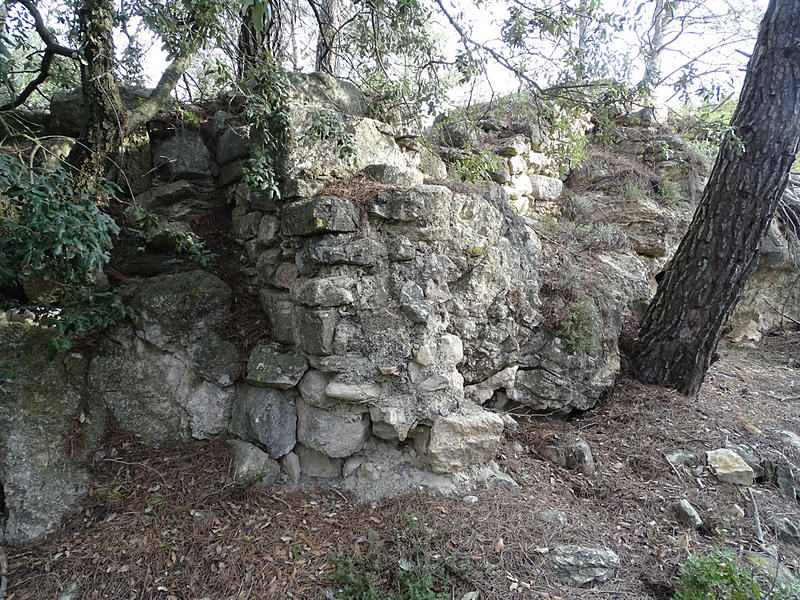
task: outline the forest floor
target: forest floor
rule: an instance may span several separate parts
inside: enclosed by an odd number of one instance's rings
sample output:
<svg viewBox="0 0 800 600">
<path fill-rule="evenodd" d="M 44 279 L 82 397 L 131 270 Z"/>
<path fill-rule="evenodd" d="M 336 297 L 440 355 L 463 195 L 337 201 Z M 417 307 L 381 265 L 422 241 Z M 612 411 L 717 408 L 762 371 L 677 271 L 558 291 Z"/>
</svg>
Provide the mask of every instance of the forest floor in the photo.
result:
<svg viewBox="0 0 800 600">
<path fill-rule="evenodd" d="M 800 574 L 800 550 L 779 539 L 772 525 L 777 518 L 800 519 L 797 501 L 784 496 L 771 476 L 778 463 L 800 464 L 800 450 L 780 438 L 779 431 L 800 432 L 800 333 L 765 338 L 757 347 L 723 346 L 697 400 L 623 379 L 597 408 L 575 418 L 520 420 L 519 429 L 508 433 L 497 462 L 521 485 L 517 491 L 495 488 L 477 491 L 472 505 L 459 497 L 408 496 L 364 506 L 333 487 L 319 487 L 312 493 L 261 492 L 233 487 L 228 474 L 229 452 L 225 442 L 193 443 L 152 453 L 121 433 L 110 441 L 119 453 L 99 465 L 94 474 L 100 482 L 85 499 L 85 509 L 35 546 L 11 549 L 8 600 L 102 598 L 125 599 L 256 599 L 417 600 L 521 598 L 563 599 L 584 598 L 671 598 L 679 570 L 689 553 L 706 554 L 725 547 L 739 554 L 770 549 L 779 556 L 779 564 Z M 728 442 L 748 445 L 767 468 L 767 474 L 749 489 L 717 481 L 706 467 L 671 466 L 665 455 L 680 449 L 700 453 L 722 447 Z M 615 578 L 590 588 L 566 587 L 552 570 L 552 549 L 560 543 L 609 548 L 621 559 Z M 541 459 L 538 449 L 554 440 L 566 440 L 580 436 L 591 446 L 598 471 L 593 475 L 561 469 Z M 696 508 L 705 523 L 697 531 L 677 522 L 669 506 L 684 497 Z M 542 511 L 563 511 L 565 523 L 542 521 Z M 763 527 L 763 545 L 756 537 L 754 502 Z"/>
</svg>

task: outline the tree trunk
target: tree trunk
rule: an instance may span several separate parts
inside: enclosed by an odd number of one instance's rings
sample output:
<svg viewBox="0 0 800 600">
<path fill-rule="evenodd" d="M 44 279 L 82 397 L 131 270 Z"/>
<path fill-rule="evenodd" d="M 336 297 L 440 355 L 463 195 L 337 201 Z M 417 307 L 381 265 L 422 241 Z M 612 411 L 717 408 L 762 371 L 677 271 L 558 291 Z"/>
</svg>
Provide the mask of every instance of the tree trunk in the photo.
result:
<svg viewBox="0 0 800 600">
<path fill-rule="evenodd" d="M 239 35 L 237 43 L 237 70 L 239 78 L 244 78 L 251 69 L 263 63 L 265 57 L 271 57 L 280 62 L 284 59 L 286 53 L 285 42 L 284 22 L 286 7 L 282 0 L 263 0 L 269 10 L 263 11 L 263 17 L 257 16 L 262 13 L 255 10 L 255 5 L 251 5 L 241 13 Z M 261 19 L 261 23 L 256 23 L 256 19 Z"/>
<path fill-rule="evenodd" d="M 656 0 L 650 32 L 650 42 L 645 54 L 645 72 L 643 78 L 635 87 L 641 90 L 648 89 L 648 94 L 652 94 L 652 89 L 658 82 L 661 72 L 661 65 L 664 46 L 664 35 L 665 29 L 671 18 L 670 14 L 665 5 L 665 0 Z"/>
<path fill-rule="evenodd" d="M 668 385 L 687 395 L 696 394 L 708 369 L 719 340 L 723 324 L 731 313 L 750 273 L 756 265 L 759 247 L 786 186 L 790 169 L 796 155 L 800 138 L 800 0 L 771 0 L 762 24 L 754 52 L 749 63 L 741 97 L 731 122 L 733 133 L 724 141 L 692 223 L 670 264 L 641 325 L 635 362 L 640 381 Z"/>
<path fill-rule="evenodd" d="M 338 35 L 338 25 L 340 6 L 340 0 L 320 0 L 318 17 L 319 34 L 316 52 L 316 70 L 325 72 L 337 76 L 338 68 L 338 59 L 336 39 Z"/>
<path fill-rule="evenodd" d="M 108 169 L 120 164 L 126 117 L 114 76 L 113 18 L 114 10 L 113 0 L 84 0 L 79 11 L 80 38 L 82 42 L 81 80 L 86 129 L 66 160 L 73 170 L 78 189 L 89 187 L 97 177 L 107 175 Z"/>
</svg>

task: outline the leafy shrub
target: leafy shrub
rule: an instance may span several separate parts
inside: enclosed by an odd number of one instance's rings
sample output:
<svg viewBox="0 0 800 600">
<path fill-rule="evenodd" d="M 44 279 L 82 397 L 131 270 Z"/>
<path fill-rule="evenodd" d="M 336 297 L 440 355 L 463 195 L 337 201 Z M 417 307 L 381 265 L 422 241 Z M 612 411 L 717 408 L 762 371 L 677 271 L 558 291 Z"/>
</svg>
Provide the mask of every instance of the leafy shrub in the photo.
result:
<svg viewBox="0 0 800 600">
<path fill-rule="evenodd" d="M 338 148 L 339 158 L 343 160 L 349 165 L 355 166 L 357 162 L 357 153 L 354 136 L 347 129 L 346 124 L 340 115 L 328 109 L 317 109 L 312 113 L 309 131 L 304 137 L 303 142 L 309 145 L 318 139 L 323 141 L 333 140 Z"/>
<path fill-rule="evenodd" d="M 275 162 L 286 140 L 289 124 L 289 111 L 286 99 L 289 91 L 290 83 L 284 70 L 278 62 L 265 58 L 259 67 L 253 70 L 250 74 L 254 82 L 253 89 L 248 91 L 244 115 L 260 138 L 251 150 L 251 156 L 244 170 L 244 181 L 252 187 L 265 191 L 269 197 L 279 197 L 280 193 L 278 185 Z"/>
<path fill-rule="evenodd" d="M 596 339 L 601 317 L 597 304 L 592 297 L 585 296 L 572 303 L 566 315 L 556 327 L 556 333 L 562 340 L 566 349 L 570 353 L 580 353 L 587 354 L 598 350 Z"/>
<path fill-rule="evenodd" d="M 16 156 L 0 151 L 0 285 L 7 285 L 26 279 L 33 275 L 64 285 L 84 285 L 93 277 L 101 273 L 119 229 L 111 217 L 102 212 L 96 204 L 97 200 L 105 201 L 114 196 L 114 190 L 108 182 L 100 181 L 95 189 L 76 194 L 69 174 L 61 167 L 54 170 L 36 166 L 30 168 Z"/>
<path fill-rule="evenodd" d="M 683 195 L 680 184 L 668 178 L 664 178 L 659 182 L 656 197 L 660 203 L 668 207 L 676 207 L 683 199 Z"/>
<path fill-rule="evenodd" d="M 193 231 L 183 231 L 172 228 L 168 222 L 162 217 L 137 204 L 133 204 L 128 207 L 125 212 L 128 217 L 133 220 L 133 226 L 129 227 L 130 231 L 138 236 L 145 244 L 159 237 L 164 237 L 177 255 L 187 254 L 195 262 L 205 267 L 217 256 L 213 253 L 209 252 L 200 238 Z M 144 250 L 143 246 L 140 250 Z"/>
<path fill-rule="evenodd" d="M 498 159 L 494 154 L 485 149 L 480 151 L 469 150 L 459 151 L 451 151 L 445 155 L 450 167 L 450 172 L 458 176 L 461 181 L 467 183 L 474 183 L 490 179 L 490 173 L 494 171 L 498 168 Z"/>
<path fill-rule="evenodd" d="M 578 224 L 587 224 L 591 222 L 592 216 L 594 211 L 594 207 L 590 199 L 584 196 L 578 195 L 572 195 L 567 198 L 563 213 L 566 218 Z"/>
<path fill-rule="evenodd" d="M 622 195 L 624 200 L 628 202 L 637 202 L 650 196 L 649 190 L 640 182 L 633 180 L 628 180 L 624 182 L 622 189 Z"/>
<path fill-rule="evenodd" d="M 59 303 L 41 302 L 22 307 L 31 311 L 42 325 L 53 327 L 56 334 L 48 339 L 48 350 L 52 357 L 57 350 L 71 347 L 71 338 L 103 329 L 133 315 L 132 309 L 126 306 L 116 291 L 99 292 L 93 289 L 93 282 L 101 275 L 119 228 L 110 216 L 101 211 L 98 204 L 114 197 L 115 189 L 107 182 L 99 180 L 96 187 L 80 193 L 75 193 L 71 176 L 61 167 L 52 170 L 23 163 L 18 156 L 0 152 L 0 285 L 11 285 L 35 278 L 54 290 Z M 13 302 L 5 302 L 6 309 L 15 306 Z"/>
<path fill-rule="evenodd" d="M 681 575 L 677 583 L 677 589 L 671 600 L 758 600 L 762 599 L 785 600 L 798 597 L 799 590 L 797 585 L 790 586 L 777 585 L 770 581 L 762 581 L 766 578 L 756 575 L 751 569 L 739 564 L 731 551 L 719 550 L 706 556 L 691 554 L 683 566 Z"/>
</svg>

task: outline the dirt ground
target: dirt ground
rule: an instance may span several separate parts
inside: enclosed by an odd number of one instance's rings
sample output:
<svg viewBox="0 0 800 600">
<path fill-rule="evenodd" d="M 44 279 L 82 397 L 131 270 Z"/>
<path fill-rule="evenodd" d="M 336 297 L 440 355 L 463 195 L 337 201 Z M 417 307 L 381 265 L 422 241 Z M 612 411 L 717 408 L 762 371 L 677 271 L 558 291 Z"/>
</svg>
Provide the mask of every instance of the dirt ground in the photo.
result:
<svg viewBox="0 0 800 600">
<path fill-rule="evenodd" d="M 85 508 L 37 545 L 10 550 L 8 600 L 100 598 L 127 599 L 338 599 L 341 593 L 330 577 L 338 557 L 383 556 L 387 578 L 377 577 L 376 585 L 384 585 L 407 549 L 402 543 L 410 524 L 429 535 L 431 562 L 455 556 L 463 566 L 437 598 L 460 599 L 465 592 L 477 591 L 481 599 L 510 598 L 574 599 L 607 598 L 670 598 L 678 568 L 690 552 L 705 553 L 724 546 L 738 552 L 761 549 L 755 533 L 753 504 L 746 490 L 718 481 L 705 468 L 671 467 L 664 455 L 679 449 L 702 453 L 730 443 L 748 444 L 767 467 L 767 476 L 752 488 L 764 530 L 764 546 L 777 546 L 782 565 L 800 574 L 800 550 L 778 540 L 770 524 L 780 516 L 800 520 L 797 502 L 784 496 L 770 477 L 770 465 L 800 462 L 800 451 L 779 439 L 778 430 L 800 431 L 800 333 L 767 338 L 756 348 L 725 346 L 696 401 L 623 379 L 597 408 L 573 419 L 520 419 L 519 430 L 509 433 L 497 461 L 521 485 L 517 492 L 498 488 L 477 491 L 478 502 L 469 504 L 459 497 L 406 496 L 374 505 L 359 505 L 336 488 L 321 486 L 311 493 L 295 494 L 238 489 L 230 483 L 228 446 L 223 442 L 193 443 L 152 453 L 122 433 L 109 440 L 118 453 L 95 468 L 98 484 L 85 499 Z M 616 577 L 591 589 L 563 586 L 550 566 L 551 549 L 562 543 L 611 548 L 621 557 Z M 587 440 L 593 451 L 598 473 L 592 476 L 560 469 L 541 459 L 538 449 L 553 439 L 569 440 L 577 435 Z M 676 522 L 669 504 L 684 497 L 699 511 L 705 525 L 696 531 Z M 538 518 L 542 510 L 563 510 L 567 523 L 555 524 Z"/>
</svg>

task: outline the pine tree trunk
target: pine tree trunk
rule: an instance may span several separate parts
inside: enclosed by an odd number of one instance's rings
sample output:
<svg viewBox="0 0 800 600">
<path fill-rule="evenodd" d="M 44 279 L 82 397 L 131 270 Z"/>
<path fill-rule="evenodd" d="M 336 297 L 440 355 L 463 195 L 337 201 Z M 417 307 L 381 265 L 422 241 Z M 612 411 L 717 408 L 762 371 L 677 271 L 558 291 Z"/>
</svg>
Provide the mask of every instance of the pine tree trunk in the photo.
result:
<svg viewBox="0 0 800 600">
<path fill-rule="evenodd" d="M 771 0 L 762 24 L 754 52 L 749 63 L 741 97 L 731 123 L 734 132 L 724 141 L 692 223 L 670 264 L 641 325 L 635 362 L 639 379 L 644 382 L 664 384 L 688 395 L 696 394 L 708 369 L 719 340 L 723 325 L 733 309 L 750 273 L 756 265 L 758 251 L 785 188 L 800 138 L 800 0 Z"/>
<path fill-rule="evenodd" d="M 114 10 L 113 0 L 84 0 L 79 11 L 80 38 L 82 42 L 81 78 L 86 130 L 66 160 L 74 172 L 78 189 L 90 186 L 97 177 L 103 176 L 120 161 L 126 115 L 122 107 L 118 89 L 114 76 L 113 18 Z"/>
</svg>

